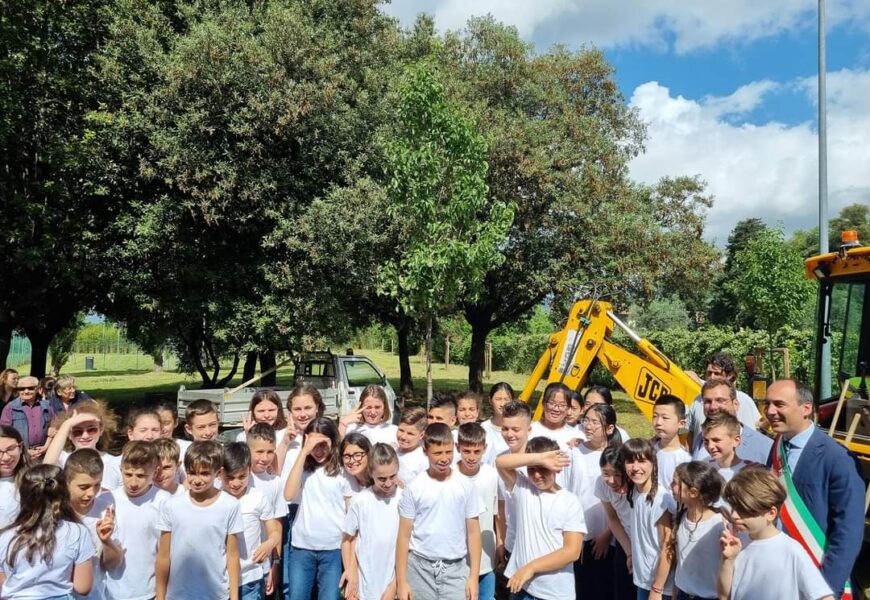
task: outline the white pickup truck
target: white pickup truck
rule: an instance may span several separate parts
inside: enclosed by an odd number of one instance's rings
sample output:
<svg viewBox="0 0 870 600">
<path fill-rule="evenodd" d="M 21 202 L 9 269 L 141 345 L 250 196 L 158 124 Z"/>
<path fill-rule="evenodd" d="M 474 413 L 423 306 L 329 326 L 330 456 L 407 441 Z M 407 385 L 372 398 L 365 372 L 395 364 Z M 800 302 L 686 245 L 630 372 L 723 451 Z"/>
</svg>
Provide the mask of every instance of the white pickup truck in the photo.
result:
<svg viewBox="0 0 870 600">
<path fill-rule="evenodd" d="M 360 394 L 367 385 L 376 384 L 384 388 L 393 416 L 395 406 L 396 394 L 383 372 L 368 357 L 351 354 L 334 354 L 327 352 L 302 353 L 295 359 L 294 385 L 307 384 L 318 389 L 324 401 L 326 416 L 336 418 L 351 412 L 356 408 Z M 251 387 L 204 390 L 196 389 L 188 390 L 182 385 L 177 393 L 177 406 L 179 418 L 183 420 L 188 404 L 198 399 L 209 399 L 216 405 L 220 424 L 222 428 L 238 427 L 247 413 L 251 398 L 256 391 L 263 388 Z M 291 390 L 286 388 L 272 388 L 285 402 Z"/>
</svg>

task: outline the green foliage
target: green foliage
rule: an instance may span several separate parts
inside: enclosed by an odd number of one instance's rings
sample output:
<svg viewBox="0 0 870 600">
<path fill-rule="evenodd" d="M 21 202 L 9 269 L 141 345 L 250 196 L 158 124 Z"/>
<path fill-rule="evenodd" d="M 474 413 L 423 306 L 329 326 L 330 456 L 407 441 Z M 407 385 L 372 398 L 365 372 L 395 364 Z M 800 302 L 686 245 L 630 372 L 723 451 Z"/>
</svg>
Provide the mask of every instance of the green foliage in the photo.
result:
<svg viewBox="0 0 870 600">
<path fill-rule="evenodd" d="M 645 306 L 633 305 L 629 308 L 630 319 L 632 324 L 641 335 L 646 335 L 650 332 L 677 328 L 688 329 L 691 323 L 689 314 L 683 302 L 676 295 L 671 297 L 654 300 Z"/>
<path fill-rule="evenodd" d="M 70 324 L 55 335 L 49 346 L 49 352 L 51 359 L 51 374 L 56 377 L 61 371 L 64 365 L 68 362 L 79 333 L 84 324 L 84 314 L 80 312 Z"/>
<path fill-rule="evenodd" d="M 837 217 L 829 220 L 829 246 L 828 251 L 836 251 L 841 243 L 841 233 L 846 230 L 853 229 L 857 231 L 859 239 L 864 246 L 870 243 L 870 207 L 866 204 L 854 204 L 843 207 Z M 789 240 L 789 244 L 795 248 L 804 259 L 819 254 L 819 231 L 818 226 L 807 230 L 798 230 L 794 232 Z"/>
</svg>

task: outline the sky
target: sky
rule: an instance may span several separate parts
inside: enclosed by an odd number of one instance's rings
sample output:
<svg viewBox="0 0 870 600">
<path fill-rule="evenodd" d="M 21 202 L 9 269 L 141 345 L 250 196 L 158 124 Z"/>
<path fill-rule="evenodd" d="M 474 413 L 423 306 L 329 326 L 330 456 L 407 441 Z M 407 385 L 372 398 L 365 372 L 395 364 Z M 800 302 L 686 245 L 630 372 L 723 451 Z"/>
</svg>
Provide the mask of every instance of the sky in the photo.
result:
<svg viewBox="0 0 870 600">
<path fill-rule="evenodd" d="M 715 201 L 707 213 L 706 239 L 722 247 L 737 221 L 754 216 L 788 233 L 818 225 L 817 48 L 817 0 L 524 0 L 394 0 L 383 9 L 409 27 L 419 12 L 432 13 L 439 31 L 460 30 L 469 17 L 488 14 L 513 27 L 541 53 L 558 43 L 574 50 L 587 46 L 599 47 L 616 70 L 615 76 L 627 104 L 636 110 L 647 125 L 646 151 L 630 164 L 633 179 L 652 184 L 664 176 L 700 175 Z M 828 187 L 829 217 L 834 217 L 844 205 L 870 202 L 870 0 L 826 0 L 827 34 Z"/>
</svg>

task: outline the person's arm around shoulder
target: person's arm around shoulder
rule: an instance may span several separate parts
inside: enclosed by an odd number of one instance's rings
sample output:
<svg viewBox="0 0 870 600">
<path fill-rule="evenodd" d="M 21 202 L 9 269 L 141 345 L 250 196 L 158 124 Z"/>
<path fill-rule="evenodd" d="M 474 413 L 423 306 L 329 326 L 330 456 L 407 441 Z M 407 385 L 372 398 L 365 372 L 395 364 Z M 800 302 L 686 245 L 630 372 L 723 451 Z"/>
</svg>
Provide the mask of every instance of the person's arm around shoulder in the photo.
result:
<svg viewBox="0 0 870 600">
<path fill-rule="evenodd" d="M 512 491 L 516 482 L 518 468 L 532 466 L 540 466 L 556 472 L 570 465 L 571 461 L 567 454 L 561 449 L 547 452 L 530 454 L 518 454 L 508 453 L 500 455 L 496 460 L 496 466 L 508 492 Z"/>
<path fill-rule="evenodd" d="M 171 532 L 167 531 L 162 531 L 159 541 L 155 572 L 156 576 L 156 600 L 167 600 L 168 579 L 170 575 L 171 565 L 170 558 Z"/>
<path fill-rule="evenodd" d="M 400 517 L 399 529 L 397 538 L 396 551 L 396 573 L 397 595 L 398 600 L 413 600 L 413 594 L 407 580 L 407 575 L 409 552 L 410 540 L 413 523 L 412 519 L 405 517 Z"/>
<path fill-rule="evenodd" d="M 229 596 L 230 600 L 239 600 L 239 589 L 241 580 L 240 567 L 240 559 L 238 537 L 241 534 L 229 533 L 226 539 L 226 565 L 229 583 Z"/>
</svg>

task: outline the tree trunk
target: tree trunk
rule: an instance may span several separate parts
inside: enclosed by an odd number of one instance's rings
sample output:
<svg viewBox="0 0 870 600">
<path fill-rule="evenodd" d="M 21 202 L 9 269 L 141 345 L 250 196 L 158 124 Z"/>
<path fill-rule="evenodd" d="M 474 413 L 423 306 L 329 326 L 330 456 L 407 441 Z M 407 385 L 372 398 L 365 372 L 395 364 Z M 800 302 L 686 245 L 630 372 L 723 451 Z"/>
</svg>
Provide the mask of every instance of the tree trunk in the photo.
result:
<svg viewBox="0 0 870 600">
<path fill-rule="evenodd" d="M 275 367 L 276 363 L 275 354 L 273 350 L 267 350 L 264 352 L 260 353 L 260 372 L 262 373 Z M 258 384 L 258 386 L 269 387 L 275 387 L 277 384 L 277 374 L 275 371 L 263 377 Z"/>
<path fill-rule="evenodd" d="M 409 333 L 409 326 L 406 322 L 399 326 L 394 326 L 397 332 L 399 361 L 400 365 L 400 394 L 404 396 L 409 396 L 413 395 L 413 383 L 410 362 Z"/>
<path fill-rule="evenodd" d="M 242 381 L 248 381 L 255 376 L 258 356 L 257 351 L 250 351 L 246 353 L 245 361 L 243 366 Z"/>
<path fill-rule="evenodd" d="M 426 363 L 427 399 L 427 412 L 430 407 L 433 395 L 432 366 L 432 341 L 433 319 L 430 317 L 427 318 L 425 342 L 426 352 Z"/>
<path fill-rule="evenodd" d="M 30 375 L 39 379 L 45 377 L 47 363 L 48 349 L 52 336 L 47 334 L 32 334 L 28 334 L 31 344 L 31 364 Z"/>
<path fill-rule="evenodd" d="M 470 389 L 478 393 L 483 393 L 483 373 L 485 368 L 486 358 L 486 343 L 487 337 L 490 331 L 490 325 L 487 319 L 474 320 L 468 319 L 472 329 L 472 335 L 469 356 L 468 384 Z"/>
<path fill-rule="evenodd" d="M 233 363 L 231 368 L 227 375 L 216 383 L 215 388 L 225 388 L 236 374 L 240 360 L 240 352 L 237 350 L 234 354 Z M 215 377 L 217 377 L 217 373 L 216 371 Z"/>
<path fill-rule="evenodd" d="M 155 353 L 153 356 L 154 372 L 162 373 L 164 368 L 164 360 L 163 351 Z"/>
</svg>

